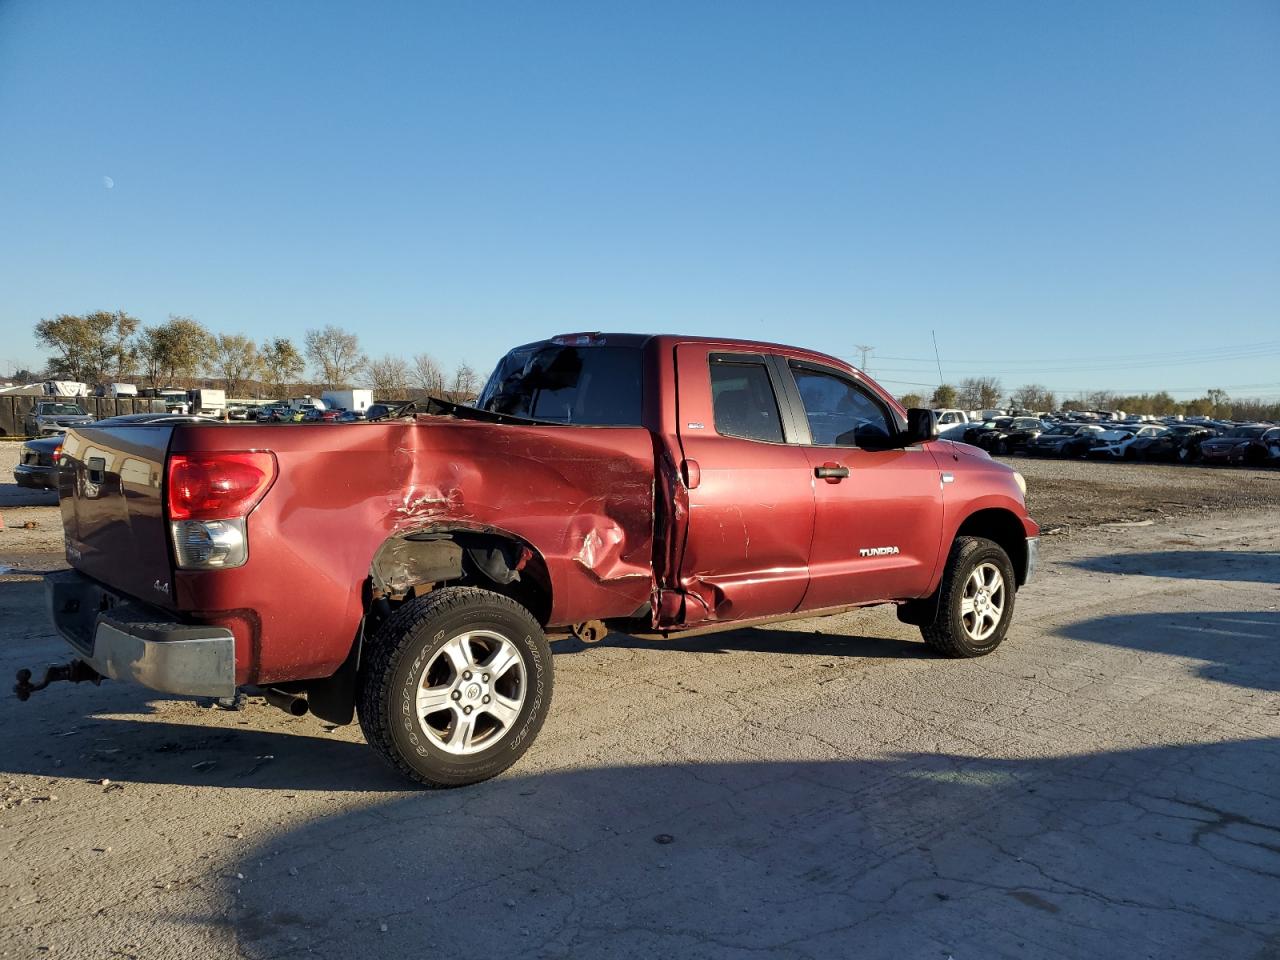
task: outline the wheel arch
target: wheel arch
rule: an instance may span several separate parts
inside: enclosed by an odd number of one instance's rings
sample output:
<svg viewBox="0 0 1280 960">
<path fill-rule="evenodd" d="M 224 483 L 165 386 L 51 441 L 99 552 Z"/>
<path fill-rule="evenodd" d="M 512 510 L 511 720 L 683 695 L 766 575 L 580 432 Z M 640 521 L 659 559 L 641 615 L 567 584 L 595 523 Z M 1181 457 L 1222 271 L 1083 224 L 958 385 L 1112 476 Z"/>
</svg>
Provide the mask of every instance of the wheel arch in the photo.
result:
<svg viewBox="0 0 1280 960">
<path fill-rule="evenodd" d="M 425 594 L 443 586 L 477 586 L 505 596 L 522 605 L 545 629 L 552 609 L 552 586 L 545 558 L 534 546 L 519 536 L 496 527 L 453 521 L 398 531 L 381 542 L 371 558 L 363 592 L 363 610 L 359 626 L 346 659 L 334 675 L 295 685 L 306 690 L 311 711 L 328 722 L 348 724 L 353 718 L 358 676 L 366 642 L 393 613 L 393 603 Z"/>
<path fill-rule="evenodd" d="M 1011 510 L 1000 507 L 988 507 L 969 514 L 957 528 L 955 538 L 970 536 L 985 538 L 994 542 L 1002 548 L 1008 556 L 1014 568 L 1018 586 L 1022 586 L 1027 580 L 1027 532 L 1022 520 Z"/>
<path fill-rule="evenodd" d="M 439 584 L 478 586 L 510 597 L 525 606 L 544 628 L 551 615 L 553 590 L 548 566 L 544 555 L 527 540 L 509 531 L 494 526 L 451 521 L 396 532 L 381 543 L 369 563 L 370 600 L 399 598 L 425 592 L 422 588 Z"/>
</svg>

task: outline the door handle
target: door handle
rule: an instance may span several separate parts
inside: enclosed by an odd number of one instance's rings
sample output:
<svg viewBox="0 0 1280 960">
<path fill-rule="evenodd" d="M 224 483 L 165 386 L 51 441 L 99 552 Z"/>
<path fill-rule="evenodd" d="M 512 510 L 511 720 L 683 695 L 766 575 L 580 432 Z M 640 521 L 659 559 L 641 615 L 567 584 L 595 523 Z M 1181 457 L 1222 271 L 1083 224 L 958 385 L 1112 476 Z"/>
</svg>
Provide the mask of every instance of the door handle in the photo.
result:
<svg viewBox="0 0 1280 960">
<path fill-rule="evenodd" d="M 814 471 L 817 478 L 825 479 L 829 483 L 838 483 L 844 478 L 849 476 L 849 467 L 833 462 L 827 462 L 822 465 L 817 467 L 816 466 Z"/>
</svg>

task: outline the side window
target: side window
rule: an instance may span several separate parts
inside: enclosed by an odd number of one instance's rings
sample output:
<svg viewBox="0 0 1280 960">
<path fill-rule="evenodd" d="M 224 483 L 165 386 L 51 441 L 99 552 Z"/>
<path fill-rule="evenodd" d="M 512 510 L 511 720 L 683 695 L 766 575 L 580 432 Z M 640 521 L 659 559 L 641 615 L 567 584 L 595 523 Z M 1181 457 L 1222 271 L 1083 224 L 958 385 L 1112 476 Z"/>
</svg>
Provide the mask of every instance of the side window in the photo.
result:
<svg viewBox="0 0 1280 960">
<path fill-rule="evenodd" d="M 719 435 L 781 443 L 784 439 L 779 408 L 767 368 L 763 363 L 747 361 L 740 362 L 712 360 L 710 369 L 715 429 Z"/>
<path fill-rule="evenodd" d="M 803 402 L 814 445 L 833 446 L 883 447 L 895 434 L 888 415 L 880 402 L 850 381 L 835 375 L 792 364 L 792 372 Z"/>
</svg>

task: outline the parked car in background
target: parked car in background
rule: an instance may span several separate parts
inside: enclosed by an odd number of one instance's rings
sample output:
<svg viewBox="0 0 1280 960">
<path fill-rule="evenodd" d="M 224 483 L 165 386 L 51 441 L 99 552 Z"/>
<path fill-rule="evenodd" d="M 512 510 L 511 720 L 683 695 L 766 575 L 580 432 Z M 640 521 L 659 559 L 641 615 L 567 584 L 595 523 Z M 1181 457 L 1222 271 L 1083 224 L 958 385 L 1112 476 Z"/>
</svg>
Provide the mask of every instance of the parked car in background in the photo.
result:
<svg viewBox="0 0 1280 960">
<path fill-rule="evenodd" d="M 1134 426 L 1108 426 L 1099 432 L 1088 437 L 1086 445 L 1081 449 L 1074 445 L 1068 445 L 1067 455 L 1075 454 L 1092 459 L 1123 459 L 1127 448 L 1134 439 L 1138 428 Z"/>
<path fill-rule="evenodd" d="M 301 421 L 309 423 L 332 422 L 337 422 L 342 411 L 335 409 L 326 409 L 322 410 L 313 408 L 302 412 L 302 416 Z"/>
<path fill-rule="evenodd" d="M 63 433 L 25 441 L 20 449 L 19 460 L 13 471 L 15 482 L 24 487 L 54 489 L 58 488 L 57 469 L 63 442 Z"/>
<path fill-rule="evenodd" d="M 1199 442 L 1217 435 L 1216 430 L 1192 424 L 1174 424 L 1161 432 L 1137 436 L 1126 452 L 1134 458 L 1155 462 L 1172 462 L 1199 459 Z"/>
<path fill-rule="evenodd" d="M 1250 424 L 1233 427 L 1218 437 L 1204 440 L 1200 445 L 1201 457 L 1206 464 L 1225 464 L 1259 466 L 1273 460 L 1280 459 L 1280 427 L 1263 424 Z"/>
<path fill-rule="evenodd" d="M 94 422 L 95 418 L 79 403 L 62 400 L 38 401 L 24 419 L 23 425 L 26 435 L 33 437 L 64 433 L 69 427 L 86 425 Z"/>
<path fill-rule="evenodd" d="M 962 440 L 967 429 L 975 422 L 966 411 L 952 408 L 938 408 L 933 411 L 938 425 L 940 438 L 951 440 Z"/>
<path fill-rule="evenodd" d="M 278 404 L 269 404 L 258 408 L 255 414 L 255 419 L 259 422 L 283 422 L 290 417 L 292 413 L 287 404 Z"/>
<path fill-rule="evenodd" d="M 338 422 L 345 423 L 366 421 L 366 415 L 363 411 L 355 410 L 342 410 L 337 417 Z"/>
<path fill-rule="evenodd" d="M 1033 417 L 999 417 L 979 431 L 973 440 L 965 440 L 996 455 L 1001 455 L 1024 450 L 1030 440 L 1044 432 L 1046 426 L 1040 419 Z"/>
<path fill-rule="evenodd" d="M 1077 440 L 1081 433 L 1086 434 L 1086 441 L 1079 455 L 1087 448 L 1087 434 L 1101 432 L 1102 428 L 1096 425 L 1074 422 L 1064 422 L 1052 426 L 1028 441 L 1025 447 L 1025 454 L 1036 456 L 1064 456 L 1068 445 Z"/>
</svg>

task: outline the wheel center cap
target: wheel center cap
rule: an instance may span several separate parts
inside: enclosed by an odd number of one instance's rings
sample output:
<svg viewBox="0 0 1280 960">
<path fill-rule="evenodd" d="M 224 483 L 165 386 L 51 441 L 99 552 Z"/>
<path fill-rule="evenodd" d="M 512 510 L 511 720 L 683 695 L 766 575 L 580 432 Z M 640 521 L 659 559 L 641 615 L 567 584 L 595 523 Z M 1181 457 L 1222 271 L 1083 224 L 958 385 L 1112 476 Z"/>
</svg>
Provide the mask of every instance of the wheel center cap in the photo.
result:
<svg viewBox="0 0 1280 960">
<path fill-rule="evenodd" d="M 479 698 L 481 694 L 481 688 L 479 684 L 471 683 L 465 690 L 465 697 L 470 700 L 475 700 Z"/>
</svg>

